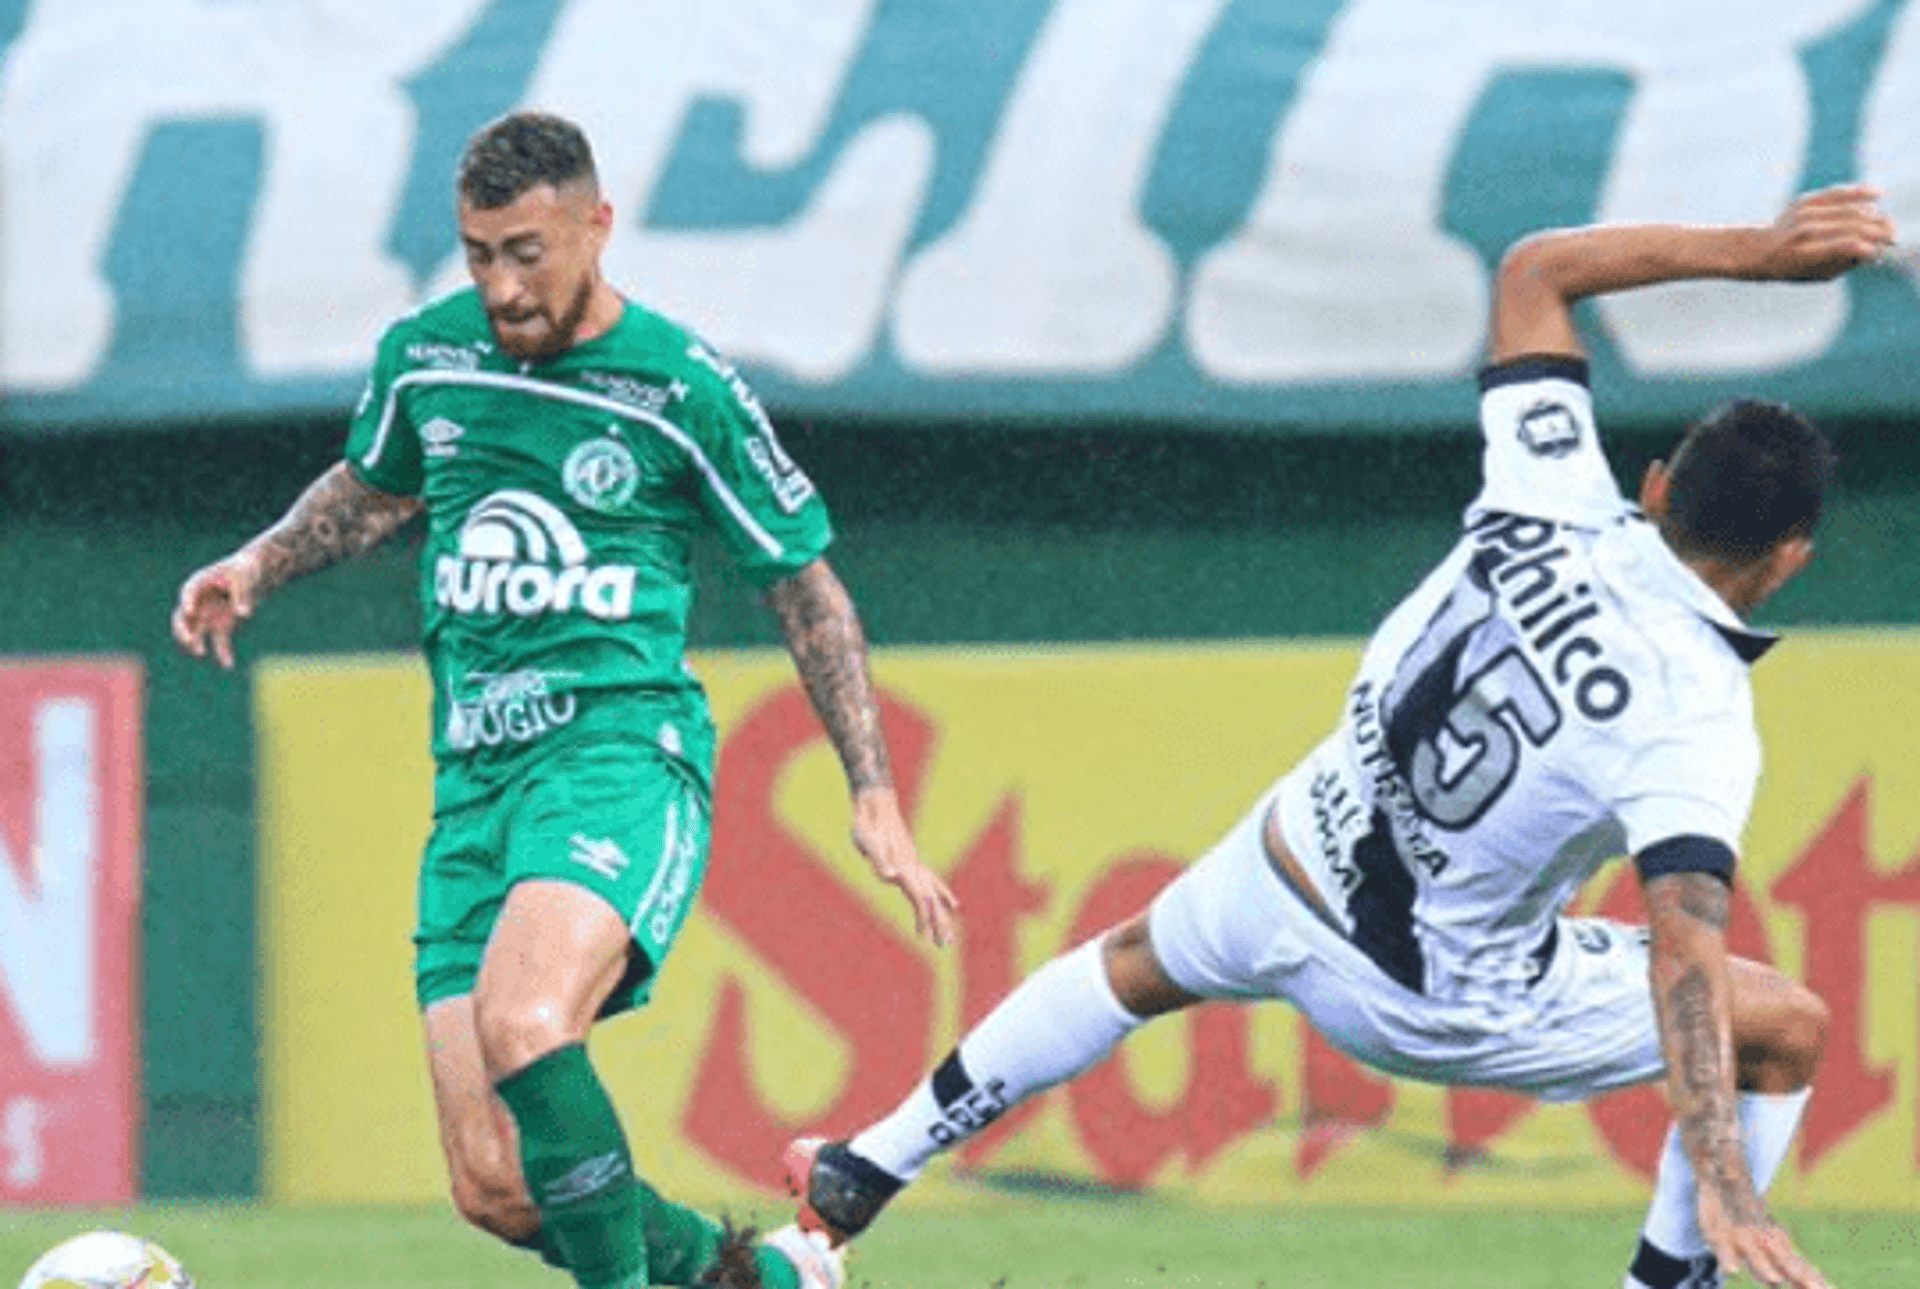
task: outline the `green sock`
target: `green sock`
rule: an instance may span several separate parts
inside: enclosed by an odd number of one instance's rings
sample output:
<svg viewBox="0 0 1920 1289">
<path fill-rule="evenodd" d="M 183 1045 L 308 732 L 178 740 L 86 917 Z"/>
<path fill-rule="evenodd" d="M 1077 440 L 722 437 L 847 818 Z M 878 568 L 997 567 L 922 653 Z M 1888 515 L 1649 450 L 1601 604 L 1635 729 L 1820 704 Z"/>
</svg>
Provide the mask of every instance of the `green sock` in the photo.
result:
<svg viewBox="0 0 1920 1289">
<path fill-rule="evenodd" d="M 760 1271 L 763 1289 L 799 1289 L 798 1273 L 789 1260 L 784 1256 L 761 1246 L 755 1249 L 755 1259 Z"/>
<path fill-rule="evenodd" d="M 547 1054 L 496 1085 L 518 1126 L 523 1173 L 543 1223 L 543 1237 L 565 1260 L 582 1289 L 634 1289 L 651 1284 L 644 1216 L 650 1194 L 634 1175 L 631 1158 L 618 1118 L 581 1045 L 575 1044 Z"/>
<path fill-rule="evenodd" d="M 565 1271 L 568 1265 L 563 1254 L 548 1236 L 546 1228 L 542 1226 L 526 1237 L 508 1238 L 507 1243 L 538 1255 L 548 1265 Z"/>
<path fill-rule="evenodd" d="M 724 1229 L 718 1222 L 692 1210 L 665 1200 L 643 1180 L 639 1181 L 645 1215 L 644 1228 L 649 1254 L 649 1269 L 657 1284 L 670 1286 L 695 1285 L 701 1272 L 711 1265 Z M 569 1264 L 543 1226 L 527 1237 L 508 1241 L 516 1246 L 538 1254 L 550 1266 L 565 1270 Z"/>
<path fill-rule="evenodd" d="M 671 1286 L 689 1286 L 697 1284 L 699 1276 L 711 1265 L 723 1232 L 719 1223 L 693 1210 L 666 1200 L 642 1181 L 639 1186 L 647 1198 L 643 1225 L 655 1284 Z"/>
</svg>

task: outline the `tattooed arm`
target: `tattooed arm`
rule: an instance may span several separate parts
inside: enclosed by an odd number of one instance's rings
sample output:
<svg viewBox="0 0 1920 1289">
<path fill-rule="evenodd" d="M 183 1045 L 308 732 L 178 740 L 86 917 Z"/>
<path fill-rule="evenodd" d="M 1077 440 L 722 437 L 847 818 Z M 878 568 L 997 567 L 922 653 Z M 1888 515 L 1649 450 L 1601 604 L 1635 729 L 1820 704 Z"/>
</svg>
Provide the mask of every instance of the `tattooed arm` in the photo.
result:
<svg viewBox="0 0 1920 1289">
<path fill-rule="evenodd" d="M 1651 981 L 1663 1052 L 1667 1063 L 1667 1087 L 1681 1141 L 1696 1177 L 1699 1224 L 1725 1275 L 1745 1270 L 1764 1284 L 1817 1288 L 1827 1283 L 1799 1254 L 1756 1192 L 1745 1154 L 1736 1103 L 1732 989 L 1725 938 L 1730 906 L 1729 886 L 1711 873 L 1677 872 L 1654 877 L 1644 884 L 1649 913 Z"/>
<path fill-rule="evenodd" d="M 282 585 L 363 551 L 386 539 L 422 508 L 419 499 L 387 493 L 364 484 L 343 461 L 324 473 L 302 493 L 284 517 L 233 554 L 192 574 L 184 583 L 172 619 L 173 636 L 182 648 L 196 657 L 204 657 L 210 645 L 221 667 L 233 667 L 232 637 L 240 622 L 250 616 L 259 599 Z"/>
<path fill-rule="evenodd" d="M 913 907 L 917 931 L 942 945 L 950 938 L 956 898 L 941 879 L 922 864 L 899 807 L 868 664 L 864 632 L 850 595 L 824 559 L 817 559 L 772 587 L 768 597 L 806 692 L 841 761 L 853 799 L 853 841 L 881 879 L 899 887 Z"/>
</svg>

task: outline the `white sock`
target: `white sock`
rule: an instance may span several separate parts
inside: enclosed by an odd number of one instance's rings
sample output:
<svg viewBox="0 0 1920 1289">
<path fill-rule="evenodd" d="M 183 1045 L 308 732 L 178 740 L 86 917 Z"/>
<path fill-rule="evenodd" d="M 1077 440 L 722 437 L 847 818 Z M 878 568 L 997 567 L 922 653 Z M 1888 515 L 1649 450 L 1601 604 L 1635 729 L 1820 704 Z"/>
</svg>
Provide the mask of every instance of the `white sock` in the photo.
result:
<svg viewBox="0 0 1920 1289">
<path fill-rule="evenodd" d="M 1698 1224 L 1696 1180 L 1681 1144 L 1677 1127 L 1669 1127 L 1657 1175 L 1655 1191 L 1642 1234 L 1643 1241 L 1670 1258 L 1686 1260 L 1709 1251 Z M 1765 1193 L 1783 1161 L 1812 1089 L 1808 1088 L 1785 1094 L 1743 1093 L 1738 1095 L 1737 1110 L 1742 1130 L 1744 1151 L 1757 1194 Z M 1625 1282 L 1627 1289 L 1661 1289 L 1630 1274 Z"/>
<path fill-rule="evenodd" d="M 1784 1094 L 1745 1093 L 1739 1096 L 1738 1109 L 1749 1167 L 1758 1195 L 1766 1193 L 1787 1153 L 1811 1093 L 1811 1087 Z"/>
<path fill-rule="evenodd" d="M 1107 979 L 1099 937 L 1049 962 L 1006 997 L 965 1036 L 951 1054 L 890 1115 L 851 1139 L 852 1150 L 902 1181 L 914 1179 L 935 1154 L 971 1136 L 1017 1102 L 1075 1076 L 1103 1059 L 1118 1041 L 1143 1022 L 1120 1004 Z"/>
</svg>

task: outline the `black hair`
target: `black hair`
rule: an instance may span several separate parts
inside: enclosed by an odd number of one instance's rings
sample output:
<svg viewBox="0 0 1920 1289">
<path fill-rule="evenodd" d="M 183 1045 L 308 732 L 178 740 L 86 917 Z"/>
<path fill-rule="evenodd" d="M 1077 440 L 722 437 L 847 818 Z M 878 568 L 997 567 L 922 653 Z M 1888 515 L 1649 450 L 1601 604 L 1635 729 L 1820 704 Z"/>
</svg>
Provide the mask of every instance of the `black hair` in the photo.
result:
<svg viewBox="0 0 1920 1289">
<path fill-rule="evenodd" d="M 1812 423 L 1783 404 L 1760 400 L 1739 400 L 1725 404 L 1688 430 L 1670 463 L 1666 530 L 1673 543 L 1685 553 L 1742 561 L 1759 558 L 1784 538 L 1810 536 L 1820 517 L 1835 472 L 1836 456 L 1826 436 Z"/>
<path fill-rule="evenodd" d="M 598 184 L 591 148 L 581 128 L 560 117 L 538 112 L 516 112 L 494 121 L 472 135 L 457 169 L 457 192 L 475 208 L 489 210 L 505 207 L 533 188 L 545 184 L 555 187 L 583 179 Z"/>
</svg>

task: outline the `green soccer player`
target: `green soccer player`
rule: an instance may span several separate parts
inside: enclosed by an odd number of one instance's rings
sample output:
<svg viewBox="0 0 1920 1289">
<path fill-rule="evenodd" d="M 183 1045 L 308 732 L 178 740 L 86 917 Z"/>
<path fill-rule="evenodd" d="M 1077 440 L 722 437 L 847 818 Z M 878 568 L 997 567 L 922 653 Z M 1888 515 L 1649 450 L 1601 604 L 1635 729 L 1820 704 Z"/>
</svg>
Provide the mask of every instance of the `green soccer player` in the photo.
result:
<svg viewBox="0 0 1920 1289">
<path fill-rule="evenodd" d="M 957 906 L 949 888 L 919 860 L 894 792 L 856 608 L 824 558 L 831 524 L 811 481 L 783 451 L 760 405 L 730 366 L 689 332 L 620 296 L 599 269 L 613 221 L 582 131 L 555 116 L 518 112 L 483 128 L 470 142 L 457 174 L 459 227 L 473 284 L 405 316 L 385 332 L 341 462 L 322 474 L 272 528 L 184 582 L 172 626 L 182 648 L 232 667 L 234 631 L 269 591 L 377 544 L 424 511 L 420 588 L 434 700 L 435 808 L 419 886 L 416 988 L 453 1199 L 465 1219 L 568 1270 L 582 1287 L 708 1284 L 838 1289 L 839 1257 L 820 1239 L 787 1227 L 754 1246 L 709 1217 L 668 1202 L 635 1174 L 625 1134 L 583 1047 L 593 1021 L 640 1005 L 686 919 L 707 866 L 715 737 L 703 692 L 683 661 L 695 531 L 715 528 L 772 605 L 802 681 L 842 761 L 852 797 L 853 839 L 878 876 L 906 894 L 921 933 L 944 944 Z"/>
</svg>

